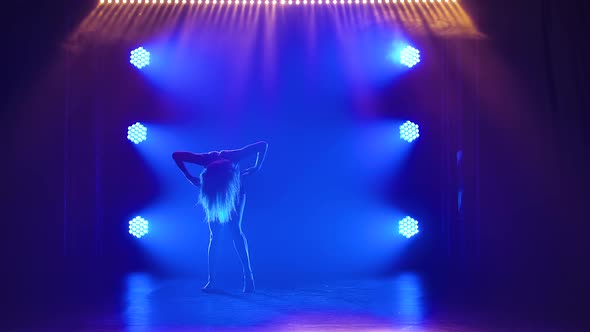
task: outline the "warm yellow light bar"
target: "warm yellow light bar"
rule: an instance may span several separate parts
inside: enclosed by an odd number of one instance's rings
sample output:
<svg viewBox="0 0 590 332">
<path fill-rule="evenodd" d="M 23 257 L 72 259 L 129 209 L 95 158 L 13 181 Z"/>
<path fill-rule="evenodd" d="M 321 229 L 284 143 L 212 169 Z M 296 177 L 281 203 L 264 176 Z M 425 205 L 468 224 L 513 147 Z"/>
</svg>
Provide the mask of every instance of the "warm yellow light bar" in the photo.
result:
<svg viewBox="0 0 590 332">
<path fill-rule="evenodd" d="M 169 5 L 173 4 L 192 5 L 196 4 L 201 5 L 297 5 L 353 5 L 384 4 L 407 4 L 434 3 L 455 3 L 459 1 L 455 0 L 100 0 L 100 5 L 120 5 L 125 4 L 148 5 L 152 4 L 157 5 Z"/>
</svg>

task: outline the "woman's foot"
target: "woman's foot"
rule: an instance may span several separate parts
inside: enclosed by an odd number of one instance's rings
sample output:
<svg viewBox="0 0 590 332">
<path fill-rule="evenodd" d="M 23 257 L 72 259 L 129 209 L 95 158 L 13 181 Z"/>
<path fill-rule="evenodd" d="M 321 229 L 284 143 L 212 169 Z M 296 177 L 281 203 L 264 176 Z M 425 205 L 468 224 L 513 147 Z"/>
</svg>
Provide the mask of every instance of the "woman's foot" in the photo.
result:
<svg viewBox="0 0 590 332">
<path fill-rule="evenodd" d="M 202 291 L 205 292 L 212 292 L 216 290 L 216 289 L 215 285 L 210 279 L 204 287 L 202 287 Z"/>
<path fill-rule="evenodd" d="M 243 292 L 246 293 L 250 293 L 254 292 L 255 288 L 253 275 L 251 273 L 249 276 L 245 276 L 244 279 L 244 285 Z"/>
</svg>

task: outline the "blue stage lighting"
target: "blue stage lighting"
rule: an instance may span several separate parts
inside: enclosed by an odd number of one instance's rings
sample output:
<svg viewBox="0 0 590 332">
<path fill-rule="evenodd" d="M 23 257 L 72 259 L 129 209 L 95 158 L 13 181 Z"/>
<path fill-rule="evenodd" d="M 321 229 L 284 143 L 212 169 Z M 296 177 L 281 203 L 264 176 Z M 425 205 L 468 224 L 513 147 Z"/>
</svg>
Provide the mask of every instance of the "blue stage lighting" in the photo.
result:
<svg viewBox="0 0 590 332">
<path fill-rule="evenodd" d="M 406 237 L 407 238 L 409 238 L 419 233 L 418 222 L 418 221 L 408 216 L 399 221 L 399 234 Z"/>
<path fill-rule="evenodd" d="M 400 126 L 400 138 L 408 142 L 411 142 L 415 140 L 420 136 L 419 131 L 419 126 L 416 124 L 410 121 L 406 121 L 405 123 Z"/>
<path fill-rule="evenodd" d="M 130 63 L 132 64 L 138 68 L 141 69 L 149 65 L 150 61 L 150 54 L 147 50 L 142 47 L 140 47 L 136 49 L 132 51 L 131 50 Z"/>
<path fill-rule="evenodd" d="M 420 62 L 420 51 L 415 48 L 410 46 L 406 46 L 401 52 L 401 64 L 402 64 L 410 68 L 411 68 Z"/>
<path fill-rule="evenodd" d="M 147 128 L 140 123 L 138 122 L 128 127 L 128 131 L 127 138 L 131 141 L 136 144 L 138 144 L 146 140 L 147 138 Z"/>
<path fill-rule="evenodd" d="M 149 228 L 149 221 L 139 216 L 137 216 L 129 222 L 129 233 L 137 238 L 140 238 L 147 234 L 148 234 Z"/>
</svg>

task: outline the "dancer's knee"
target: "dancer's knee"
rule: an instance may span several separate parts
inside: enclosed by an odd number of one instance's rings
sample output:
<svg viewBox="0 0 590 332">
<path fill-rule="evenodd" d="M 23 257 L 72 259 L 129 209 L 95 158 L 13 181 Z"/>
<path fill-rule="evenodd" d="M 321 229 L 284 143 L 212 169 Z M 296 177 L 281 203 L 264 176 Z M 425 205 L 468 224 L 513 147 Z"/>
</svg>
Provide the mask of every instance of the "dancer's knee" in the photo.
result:
<svg viewBox="0 0 590 332">
<path fill-rule="evenodd" d="M 219 233 L 217 232 L 210 232 L 209 237 L 209 239 L 210 243 L 217 242 L 220 237 Z"/>
</svg>

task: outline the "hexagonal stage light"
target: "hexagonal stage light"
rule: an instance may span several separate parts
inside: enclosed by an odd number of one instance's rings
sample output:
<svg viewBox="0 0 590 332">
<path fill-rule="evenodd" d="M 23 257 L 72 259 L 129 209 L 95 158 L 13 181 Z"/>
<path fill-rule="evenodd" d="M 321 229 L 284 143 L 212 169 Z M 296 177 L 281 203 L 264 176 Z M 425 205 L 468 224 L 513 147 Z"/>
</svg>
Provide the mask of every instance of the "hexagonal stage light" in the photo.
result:
<svg viewBox="0 0 590 332">
<path fill-rule="evenodd" d="M 129 234 L 130 234 L 137 238 L 140 238 L 149 233 L 149 221 L 139 216 L 138 216 L 129 221 Z"/>
<path fill-rule="evenodd" d="M 420 137 L 419 129 L 418 125 L 410 121 L 407 121 L 401 125 L 400 128 L 400 138 L 410 143 Z"/>
<path fill-rule="evenodd" d="M 147 129 L 145 126 L 138 122 L 136 122 L 136 123 L 128 127 L 128 129 L 127 138 L 132 142 L 136 144 L 138 144 L 146 140 L 147 140 Z"/>
<path fill-rule="evenodd" d="M 420 62 L 420 54 L 419 50 L 411 46 L 406 46 L 401 52 L 401 64 L 402 64 L 410 68 L 414 67 L 414 66 Z"/>
<path fill-rule="evenodd" d="M 150 54 L 147 50 L 142 47 L 140 47 L 136 49 L 132 51 L 131 50 L 130 63 L 132 64 L 139 69 L 141 69 L 149 65 L 150 63 Z"/>
<path fill-rule="evenodd" d="M 408 216 L 406 216 L 406 217 L 399 221 L 399 234 L 407 238 L 409 238 L 419 233 L 418 221 Z"/>
</svg>

